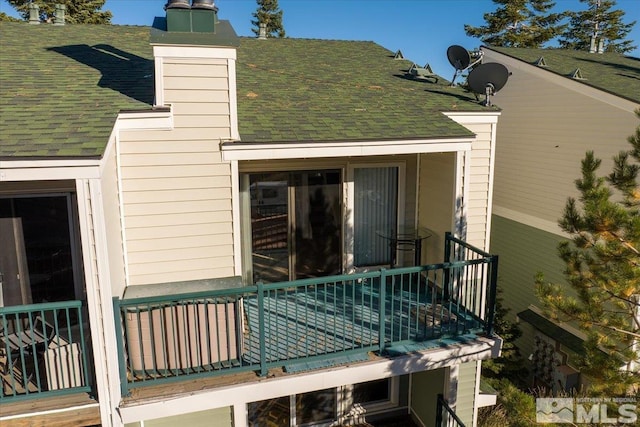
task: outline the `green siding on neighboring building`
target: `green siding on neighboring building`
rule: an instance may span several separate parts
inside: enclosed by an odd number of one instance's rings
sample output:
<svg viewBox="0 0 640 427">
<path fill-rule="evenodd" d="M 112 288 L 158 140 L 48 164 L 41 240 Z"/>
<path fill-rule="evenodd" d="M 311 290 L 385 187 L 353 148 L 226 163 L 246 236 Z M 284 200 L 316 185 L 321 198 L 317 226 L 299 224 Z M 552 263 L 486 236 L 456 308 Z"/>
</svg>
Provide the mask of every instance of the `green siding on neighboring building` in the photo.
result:
<svg viewBox="0 0 640 427">
<path fill-rule="evenodd" d="M 168 417 L 144 421 L 144 427 L 172 427 L 182 425 L 182 426 L 197 427 L 233 427 L 231 407 L 224 407 L 215 409 L 190 413 L 182 415 Z M 134 423 L 126 424 L 125 427 L 139 427 L 143 423 L 136 422 Z"/>
<path fill-rule="evenodd" d="M 545 280 L 555 283 L 563 283 L 564 279 L 562 272 L 565 266 L 558 256 L 557 246 L 564 238 L 493 214 L 492 221 L 491 252 L 499 256 L 500 262 L 498 277 L 498 287 L 501 292 L 500 296 L 505 306 L 510 309 L 510 321 L 514 318 L 517 313 L 527 308 L 532 304 L 541 306 L 534 292 L 535 277 L 538 272 L 543 272 Z"/>
<path fill-rule="evenodd" d="M 436 411 L 437 403 L 437 395 L 444 392 L 444 386 L 449 370 L 445 368 L 440 369 L 420 372 L 412 374 L 411 379 L 411 407 L 415 416 L 422 422 L 425 427 L 435 426 Z"/>
</svg>

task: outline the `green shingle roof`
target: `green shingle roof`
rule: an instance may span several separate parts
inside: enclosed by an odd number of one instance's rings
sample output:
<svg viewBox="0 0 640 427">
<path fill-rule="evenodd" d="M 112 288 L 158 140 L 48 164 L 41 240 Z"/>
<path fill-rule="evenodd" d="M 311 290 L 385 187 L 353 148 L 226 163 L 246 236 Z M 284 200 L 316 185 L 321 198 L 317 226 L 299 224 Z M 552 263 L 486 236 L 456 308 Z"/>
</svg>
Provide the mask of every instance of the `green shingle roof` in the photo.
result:
<svg viewBox="0 0 640 427">
<path fill-rule="evenodd" d="M 476 111 L 487 110 L 469 94 L 458 88 L 450 88 L 445 80 L 437 85 L 430 80 L 410 80 L 406 75 L 413 62 L 394 59 L 394 53 L 372 42 L 298 39 L 267 39 L 243 38 L 238 50 L 237 85 L 239 128 L 242 142 L 347 141 L 434 138 L 444 138 L 472 135 L 469 131 L 443 115 L 440 111 Z"/>
<path fill-rule="evenodd" d="M 35 158 L 58 157 L 99 157 L 103 152 L 119 111 L 123 109 L 139 109 L 150 108 L 153 98 L 153 69 L 152 51 L 148 42 L 149 28 L 128 26 L 72 25 L 60 26 L 2 22 L 0 28 L 0 157 L 28 157 Z"/>
<path fill-rule="evenodd" d="M 640 58 L 635 58 L 614 53 L 607 53 L 599 54 L 582 51 L 559 49 L 534 49 L 486 47 L 487 48 L 530 64 L 536 65 L 542 56 L 547 67 L 538 67 L 568 78 L 570 78 L 578 68 L 583 79 L 577 81 L 634 102 L 640 102 Z"/>
<path fill-rule="evenodd" d="M 394 53 L 372 42 L 283 39 L 260 40 L 243 38 L 238 49 L 237 84 L 239 131 L 243 142 L 343 141 L 466 137 L 473 134 L 439 112 L 446 111 L 489 111 L 470 94 L 458 88 L 450 88 L 444 79 L 437 83 L 409 79 L 406 75 L 412 63 L 405 60 L 394 60 Z M 152 52 L 149 42 L 150 27 L 122 26 L 74 25 L 60 26 L 1 22 L 0 31 L 0 158 L 96 158 L 102 156 L 119 110 L 148 110 L 153 104 L 154 70 Z"/>
</svg>

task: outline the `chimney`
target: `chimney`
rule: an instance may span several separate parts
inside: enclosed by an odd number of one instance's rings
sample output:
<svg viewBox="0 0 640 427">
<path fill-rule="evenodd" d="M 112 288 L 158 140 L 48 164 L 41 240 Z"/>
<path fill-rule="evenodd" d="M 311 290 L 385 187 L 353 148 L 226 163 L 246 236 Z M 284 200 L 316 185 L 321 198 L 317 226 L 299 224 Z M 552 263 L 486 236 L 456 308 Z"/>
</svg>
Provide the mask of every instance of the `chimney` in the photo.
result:
<svg viewBox="0 0 640 427">
<path fill-rule="evenodd" d="M 62 4 L 56 4 L 55 7 L 54 21 L 54 25 L 65 25 L 65 17 L 66 5 Z"/>
<path fill-rule="evenodd" d="M 215 25 L 217 21 L 217 13 L 218 9 L 214 4 L 214 0 L 193 0 L 191 4 L 188 0 L 169 0 L 165 6 L 167 31 L 172 32 L 211 33 L 215 33 Z"/>
<path fill-rule="evenodd" d="M 589 53 L 595 53 L 596 51 L 596 40 L 595 36 L 592 35 L 590 39 L 590 44 Z"/>
<path fill-rule="evenodd" d="M 260 23 L 259 26 L 259 32 L 258 39 L 263 40 L 267 40 L 266 25 L 265 23 Z"/>
<path fill-rule="evenodd" d="M 40 16 L 39 7 L 38 5 L 34 3 L 30 3 L 29 6 L 29 23 L 32 24 L 40 24 Z"/>
</svg>

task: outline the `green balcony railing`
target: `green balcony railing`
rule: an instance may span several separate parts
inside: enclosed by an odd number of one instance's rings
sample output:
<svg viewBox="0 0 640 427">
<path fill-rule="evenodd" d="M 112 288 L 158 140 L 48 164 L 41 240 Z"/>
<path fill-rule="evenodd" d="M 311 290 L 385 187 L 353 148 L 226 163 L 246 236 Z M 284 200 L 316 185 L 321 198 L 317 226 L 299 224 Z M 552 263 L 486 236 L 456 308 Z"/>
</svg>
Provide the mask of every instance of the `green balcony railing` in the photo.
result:
<svg viewBox="0 0 640 427">
<path fill-rule="evenodd" d="M 440 427 L 465 427 L 465 425 L 455 412 L 449 405 L 442 394 L 438 394 L 437 399 L 436 419 L 435 426 Z"/>
<path fill-rule="evenodd" d="M 114 299 L 114 310 L 121 315 L 116 320 L 116 330 L 121 332 L 118 342 L 119 347 L 123 395 L 128 395 L 130 388 L 190 378 L 253 370 L 265 376 L 269 368 L 281 367 L 293 371 L 297 365 L 321 366 L 331 360 L 374 352 L 381 354 L 411 344 L 422 343 L 439 338 L 481 333 L 491 335 L 492 329 L 497 271 L 497 258 L 470 246 L 448 234 L 445 263 L 267 284 L 262 283 L 235 289 L 128 299 Z"/>
<path fill-rule="evenodd" d="M 88 361 L 86 343 L 88 337 L 83 320 L 81 300 L 61 302 L 5 307 L 0 307 L 0 375 L 2 379 L 2 387 L 0 391 L 0 402 L 6 402 L 38 397 L 45 397 L 78 392 L 90 392 Z"/>
</svg>

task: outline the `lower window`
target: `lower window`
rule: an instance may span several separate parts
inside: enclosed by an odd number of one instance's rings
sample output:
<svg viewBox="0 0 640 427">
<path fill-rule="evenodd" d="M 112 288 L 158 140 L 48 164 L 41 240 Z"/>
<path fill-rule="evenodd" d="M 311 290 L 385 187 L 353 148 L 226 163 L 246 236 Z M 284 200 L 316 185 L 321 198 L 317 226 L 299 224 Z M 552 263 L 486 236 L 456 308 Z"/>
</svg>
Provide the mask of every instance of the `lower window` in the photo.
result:
<svg viewBox="0 0 640 427">
<path fill-rule="evenodd" d="M 369 413 L 379 413 L 398 407 L 398 378 L 377 380 L 305 393 L 248 403 L 248 426 L 253 427 L 282 427 L 327 426 L 335 425 L 337 421 L 351 413 L 355 405 L 364 409 Z"/>
</svg>

